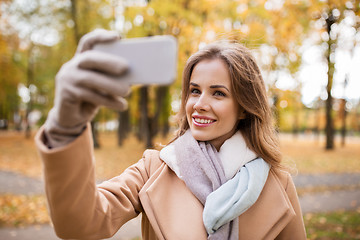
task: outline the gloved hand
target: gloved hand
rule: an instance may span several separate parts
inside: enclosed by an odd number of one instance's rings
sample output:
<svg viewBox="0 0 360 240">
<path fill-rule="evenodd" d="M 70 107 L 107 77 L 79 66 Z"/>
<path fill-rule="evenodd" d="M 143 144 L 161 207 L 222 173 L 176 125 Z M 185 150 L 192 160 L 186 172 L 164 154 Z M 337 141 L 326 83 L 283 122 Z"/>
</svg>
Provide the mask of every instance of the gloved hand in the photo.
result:
<svg viewBox="0 0 360 240">
<path fill-rule="evenodd" d="M 91 50 L 96 43 L 114 41 L 118 39 L 118 35 L 114 32 L 103 30 L 97 30 L 85 35 L 80 41 L 75 56 L 68 62 L 63 65 L 56 76 L 56 87 L 54 105 L 50 111 L 44 127 L 48 147 L 52 148 L 66 145 L 80 135 L 86 126 L 87 122 L 91 121 L 95 115 L 100 105 L 121 111 L 127 109 L 127 102 L 124 98 L 129 92 L 130 88 L 128 84 L 122 82 L 114 77 L 124 74 L 128 67 L 126 60 L 116 56 L 97 51 Z"/>
</svg>

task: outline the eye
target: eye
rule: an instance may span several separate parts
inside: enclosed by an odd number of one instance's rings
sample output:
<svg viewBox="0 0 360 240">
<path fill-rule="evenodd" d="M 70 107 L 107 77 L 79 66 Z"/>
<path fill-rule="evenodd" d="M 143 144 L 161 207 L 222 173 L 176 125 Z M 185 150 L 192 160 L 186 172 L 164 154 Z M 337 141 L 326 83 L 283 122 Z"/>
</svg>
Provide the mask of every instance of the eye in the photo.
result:
<svg viewBox="0 0 360 240">
<path fill-rule="evenodd" d="M 191 94 L 200 94 L 201 93 L 200 90 L 199 90 L 196 88 L 191 88 L 190 91 Z"/>
<path fill-rule="evenodd" d="M 225 97 L 226 95 L 224 92 L 220 91 L 215 91 L 214 95 L 217 96 Z"/>
</svg>

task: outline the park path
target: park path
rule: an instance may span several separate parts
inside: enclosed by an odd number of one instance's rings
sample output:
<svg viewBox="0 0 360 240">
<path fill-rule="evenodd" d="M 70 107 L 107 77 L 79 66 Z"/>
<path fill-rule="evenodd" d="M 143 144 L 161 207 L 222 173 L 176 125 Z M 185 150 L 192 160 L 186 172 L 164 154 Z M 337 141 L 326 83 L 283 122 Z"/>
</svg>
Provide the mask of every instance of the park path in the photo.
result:
<svg viewBox="0 0 360 240">
<path fill-rule="evenodd" d="M 0 195 L 8 193 L 15 194 L 22 194 L 26 195 L 39 194 L 45 194 L 44 192 L 43 181 L 12 172 L 0 170 Z M 50 225 L 44 224 L 46 225 L 40 225 L 30 226 L 18 228 L 0 228 L 0 240 L 60 240 L 55 234 L 53 229 Z M 108 239 L 115 240 L 128 240 L 133 239 L 141 235 L 140 228 L 141 220 L 141 216 L 138 217 L 130 221 L 123 226 L 113 237 Z"/>
<path fill-rule="evenodd" d="M 299 198 L 303 213 L 322 212 L 333 211 L 343 209 L 347 210 L 360 208 L 360 173 L 347 173 L 345 174 L 328 174 L 306 175 L 299 175 L 294 177 L 294 181 L 297 188 L 320 187 L 335 187 L 340 189 L 345 186 L 356 186 L 345 190 L 340 190 L 319 192 L 304 194 Z M 10 193 L 15 194 L 44 194 L 43 183 L 41 180 L 30 178 L 16 173 L 4 171 L 0 171 L 0 194 Z M 37 225 L 20 228 L 0 228 L 0 240 L 58 240 L 50 225 Z M 133 239 L 140 236 L 140 216 L 125 224 L 115 236 L 109 239 L 126 240 Z"/>
<path fill-rule="evenodd" d="M 299 198 L 303 214 L 321 212 L 327 212 L 339 210 L 350 210 L 360 208 L 360 173 L 346 173 L 344 174 L 333 174 L 301 175 L 293 177 L 295 185 L 298 189 L 305 188 L 316 188 L 326 187 L 329 189 L 340 189 L 338 190 L 330 190 L 303 194 Z"/>
</svg>

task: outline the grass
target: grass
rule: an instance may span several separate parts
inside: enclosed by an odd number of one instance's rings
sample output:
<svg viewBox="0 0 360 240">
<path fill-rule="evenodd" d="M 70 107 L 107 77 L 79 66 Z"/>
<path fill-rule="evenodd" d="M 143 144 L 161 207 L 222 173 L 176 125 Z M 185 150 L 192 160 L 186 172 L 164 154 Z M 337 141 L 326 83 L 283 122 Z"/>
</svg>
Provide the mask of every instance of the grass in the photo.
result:
<svg viewBox="0 0 360 240">
<path fill-rule="evenodd" d="M 304 222 L 306 227 L 308 239 L 327 240 L 346 239 L 360 239 L 360 209 L 354 211 L 338 211 L 330 213 L 306 214 L 304 217 Z"/>
<path fill-rule="evenodd" d="M 324 151 L 324 140 L 307 137 L 301 137 L 295 138 L 290 135 L 281 135 L 281 148 L 284 155 L 285 165 L 296 166 L 299 174 L 311 173 L 315 174 L 322 173 L 360 173 L 360 138 L 355 138 L 348 141 L 345 147 L 340 147 L 338 142 L 334 151 Z M 120 174 L 129 166 L 135 163 L 140 159 L 146 147 L 134 137 L 130 137 L 125 143 L 123 147 L 117 147 L 116 137 L 115 133 L 100 133 L 101 148 L 95 150 L 96 164 L 96 174 L 98 179 L 107 179 Z M 0 169 L 16 172 L 32 177 L 41 178 L 42 172 L 42 166 L 36 150 L 33 138 L 25 139 L 23 133 L 11 132 L 0 132 Z M 308 239 L 360 239 L 360 210 L 352 211 L 341 211 L 332 213 L 306 214 L 304 219 L 307 230 Z M 6 194 L 0 196 L 0 227 L 47 223 L 49 219 L 46 207 L 45 197 L 40 195 L 32 196 Z M 299 189 L 299 194 L 332 190 L 338 190 L 338 188 L 330 188 L 324 188 Z M 348 189 L 359 188 L 359 185 L 338 187 L 341 189 Z M 166 139 L 156 139 L 156 142 L 167 143 Z"/>
<path fill-rule="evenodd" d="M 39 195 L 31 195 L 33 196 L 21 195 L 5 194 L 0 196 L 0 227 L 17 227 L 25 225 L 34 224 L 40 224 L 49 223 L 50 219 L 47 210 L 46 204 L 46 200 L 45 196 Z"/>
</svg>

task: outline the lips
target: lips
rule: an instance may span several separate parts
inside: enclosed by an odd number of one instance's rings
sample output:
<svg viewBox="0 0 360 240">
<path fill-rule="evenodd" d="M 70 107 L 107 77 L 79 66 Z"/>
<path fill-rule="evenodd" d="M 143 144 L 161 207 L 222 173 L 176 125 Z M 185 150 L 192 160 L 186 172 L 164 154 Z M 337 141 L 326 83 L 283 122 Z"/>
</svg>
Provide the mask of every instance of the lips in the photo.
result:
<svg viewBox="0 0 360 240">
<path fill-rule="evenodd" d="M 207 126 L 215 122 L 216 120 L 206 117 L 202 116 L 194 116 L 192 117 L 193 123 L 197 126 Z"/>
</svg>

